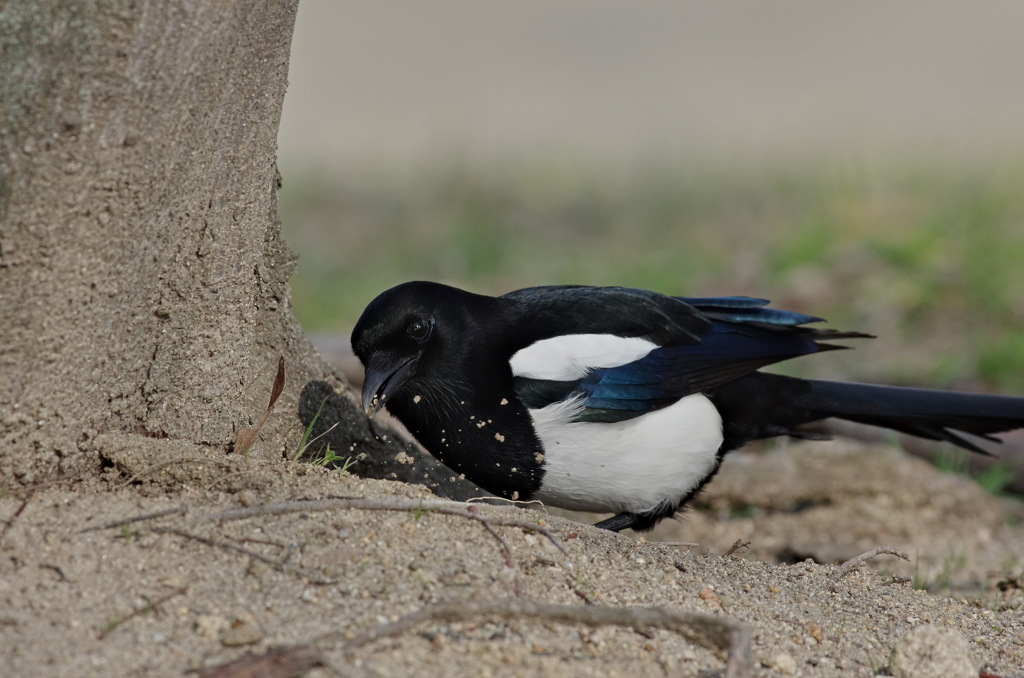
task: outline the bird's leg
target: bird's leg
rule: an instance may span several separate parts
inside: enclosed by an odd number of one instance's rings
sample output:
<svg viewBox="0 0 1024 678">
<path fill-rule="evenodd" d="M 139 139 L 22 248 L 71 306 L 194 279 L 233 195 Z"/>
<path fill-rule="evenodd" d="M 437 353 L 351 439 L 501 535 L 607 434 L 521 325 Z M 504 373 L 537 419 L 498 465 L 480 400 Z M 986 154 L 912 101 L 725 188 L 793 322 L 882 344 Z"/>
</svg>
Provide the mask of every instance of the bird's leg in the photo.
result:
<svg viewBox="0 0 1024 678">
<path fill-rule="evenodd" d="M 615 532 L 634 527 L 637 523 L 638 515 L 630 513 L 620 513 L 609 518 L 595 523 L 595 527 Z"/>
</svg>

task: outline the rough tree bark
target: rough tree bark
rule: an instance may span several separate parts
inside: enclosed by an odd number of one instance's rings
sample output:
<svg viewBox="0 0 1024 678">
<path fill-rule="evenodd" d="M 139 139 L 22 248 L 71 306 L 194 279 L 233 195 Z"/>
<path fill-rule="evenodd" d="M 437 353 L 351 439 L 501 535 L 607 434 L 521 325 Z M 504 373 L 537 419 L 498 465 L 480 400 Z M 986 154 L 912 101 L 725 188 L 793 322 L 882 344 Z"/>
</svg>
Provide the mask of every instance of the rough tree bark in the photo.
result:
<svg viewBox="0 0 1024 678">
<path fill-rule="evenodd" d="M 105 447 L 160 438 L 229 450 L 239 427 L 250 426 L 266 407 L 279 356 L 285 356 L 289 379 L 282 400 L 252 453 L 277 456 L 294 450 L 301 432 L 295 411 L 303 385 L 321 379 L 340 385 L 311 348 L 291 313 L 287 281 L 296 263 L 280 238 L 276 206 L 276 138 L 286 84 L 289 48 L 298 1 L 218 0 L 44 0 L 0 3 L 0 476 L 23 482 L 100 465 Z M 363 417 L 348 398 L 337 398 L 335 447 L 372 440 Z"/>
</svg>

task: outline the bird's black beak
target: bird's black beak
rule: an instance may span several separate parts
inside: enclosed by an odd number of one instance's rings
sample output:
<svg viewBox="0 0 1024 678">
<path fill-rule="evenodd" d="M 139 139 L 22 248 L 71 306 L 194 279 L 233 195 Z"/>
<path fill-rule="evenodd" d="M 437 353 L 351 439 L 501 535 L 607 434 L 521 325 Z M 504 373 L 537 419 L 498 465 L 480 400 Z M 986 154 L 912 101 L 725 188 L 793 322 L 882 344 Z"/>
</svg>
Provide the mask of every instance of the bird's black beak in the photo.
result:
<svg viewBox="0 0 1024 678">
<path fill-rule="evenodd" d="M 365 369 L 365 376 L 362 391 L 362 405 L 368 417 L 372 417 L 377 411 L 387 404 L 387 399 L 393 395 L 415 372 L 417 356 L 398 358 L 391 353 L 377 352 L 369 359 Z"/>
</svg>

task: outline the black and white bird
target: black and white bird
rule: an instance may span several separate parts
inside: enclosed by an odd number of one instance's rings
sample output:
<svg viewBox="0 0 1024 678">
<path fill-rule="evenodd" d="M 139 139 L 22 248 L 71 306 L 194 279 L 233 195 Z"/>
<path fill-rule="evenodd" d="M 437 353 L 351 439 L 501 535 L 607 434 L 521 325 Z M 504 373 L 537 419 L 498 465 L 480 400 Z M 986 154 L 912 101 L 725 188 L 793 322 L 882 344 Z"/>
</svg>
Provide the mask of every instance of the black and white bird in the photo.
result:
<svg viewBox="0 0 1024 678">
<path fill-rule="evenodd" d="M 621 287 L 556 286 L 527 288 L 491 298 L 433 282 L 407 282 L 383 293 L 367 306 L 352 333 L 353 350 L 365 367 L 362 404 L 370 416 L 382 406 L 398 418 L 431 454 L 491 493 L 513 500 L 533 500 L 568 509 L 616 514 L 597 525 L 612 530 L 646 530 L 676 512 L 714 476 L 726 453 L 756 439 L 782 435 L 809 437 L 798 426 L 831 417 L 880 426 L 982 452 L 970 435 L 997 441 L 989 434 L 1024 427 L 1024 398 L 802 379 L 758 372 L 758 368 L 787 359 L 840 347 L 828 342 L 871 335 L 806 327 L 820 318 L 767 307 L 768 301 L 744 297 L 686 298 Z"/>
</svg>

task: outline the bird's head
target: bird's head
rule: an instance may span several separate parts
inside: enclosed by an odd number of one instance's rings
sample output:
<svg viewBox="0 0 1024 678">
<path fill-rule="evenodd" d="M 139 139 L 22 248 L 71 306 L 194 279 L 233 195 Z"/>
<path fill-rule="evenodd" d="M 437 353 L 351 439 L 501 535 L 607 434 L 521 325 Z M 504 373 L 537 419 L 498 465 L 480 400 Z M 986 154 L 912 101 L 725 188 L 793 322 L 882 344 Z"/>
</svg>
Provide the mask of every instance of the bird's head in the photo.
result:
<svg viewBox="0 0 1024 678">
<path fill-rule="evenodd" d="M 459 342 L 453 342 L 452 337 L 459 337 L 467 318 L 466 301 L 477 296 L 451 287 L 429 282 L 409 282 L 387 290 L 369 304 L 354 327 L 351 340 L 354 352 L 366 369 L 361 399 L 364 410 L 371 416 L 405 390 L 420 388 L 426 393 L 433 392 L 430 381 L 440 378 L 447 372 L 443 367 L 447 361 L 457 360 L 460 353 Z"/>
</svg>

